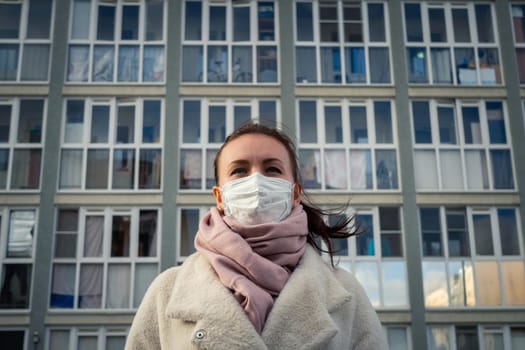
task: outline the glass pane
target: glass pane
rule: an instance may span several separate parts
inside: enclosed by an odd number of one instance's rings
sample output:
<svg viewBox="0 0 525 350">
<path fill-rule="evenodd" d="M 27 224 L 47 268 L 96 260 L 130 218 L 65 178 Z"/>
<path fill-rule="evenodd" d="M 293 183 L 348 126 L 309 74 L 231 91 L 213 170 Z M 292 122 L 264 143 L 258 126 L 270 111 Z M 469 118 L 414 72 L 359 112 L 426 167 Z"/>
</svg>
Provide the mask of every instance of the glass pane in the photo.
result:
<svg viewBox="0 0 525 350">
<path fill-rule="evenodd" d="M 347 180 L 347 173 L 346 169 L 348 169 L 345 152 L 344 150 L 326 150 L 324 156 L 325 175 L 325 179 L 326 189 L 348 189 Z"/>
<path fill-rule="evenodd" d="M 108 264 L 107 281 L 106 308 L 111 309 L 116 309 L 129 308 L 130 300 L 130 294 L 131 266 L 128 264 Z"/>
<path fill-rule="evenodd" d="M 68 210 L 64 209 L 59 211 L 57 232 L 55 236 L 54 258 L 76 258 L 77 239 L 78 210 Z M 60 231 L 65 232 L 66 233 L 61 233 Z"/>
<path fill-rule="evenodd" d="M 492 85 L 501 83 L 501 72 L 500 68 L 498 50 L 494 48 L 478 48 L 478 57 L 479 61 L 480 71 L 481 84 L 488 85 Z"/>
<path fill-rule="evenodd" d="M 387 337 L 390 350 L 402 350 L 409 349 L 407 334 L 405 327 L 393 327 L 389 326 L 391 327 L 387 327 Z"/>
<path fill-rule="evenodd" d="M 374 262 L 355 262 L 355 275 L 364 288 L 369 299 L 372 305 L 376 307 L 380 305 L 379 277 L 378 272 L 377 264 Z"/>
<path fill-rule="evenodd" d="M 2 273 L 0 299 L 0 309 L 29 309 L 29 299 L 31 292 L 32 266 L 29 264 L 3 264 Z"/>
<path fill-rule="evenodd" d="M 259 122 L 263 125 L 267 126 L 271 128 L 277 128 L 277 108 L 275 100 L 268 101 L 260 100 L 259 103 Z"/>
<path fill-rule="evenodd" d="M 258 22 L 259 40 L 263 41 L 268 40 L 275 40 L 274 17 L 274 2 L 258 2 L 257 6 L 258 6 L 257 12 L 258 16 Z"/>
<path fill-rule="evenodd" d="M 316 143 L 318 139 L 317 130 L 316 103 L 315 101 L 299 101 L 300 127 L 300 139 L 301 143 Z"/>
<path fill-rule="evenodd" d="M 148 46 L 144 48 L 143 76 L 143 81 L 159 82 L 164 80 L 164 47 L 160 46 Z"/>
<path fill-rule="evenodd" d="M 485 349 L 505 349 L 504 345 L 503 334 L 501 333 L 485 332 L 483 335 L 484 342 L 485 346 Z"/>
<path fill-rule="evenodd" d="M 97 349 L 98 347 L 98 338 L 95 334 L 95 336 L 79 336 L 78 339 L 78 350 L 90 350 Z M 99 307 L 101 306 L 96 306 Z"/>
<path fill-rule="evenodd" d="M 362 23 L 361 8 L 360 4 L 344 3 L 343 13 L 344 21 L 344 34 L 343 34 L 345 42 L 363 42 L 363 28 Z"/>
<path fill-rule="evenodd" d="M 39 1 L 32 0 L 29 7 L 28 18 L 27 32 L 26 37 L 29 38 L 40 39 L 44 39 L 49 38 L 50 34 L 50 23 L 52 15 L 51 11 L 52 7 L 52 0 L 37 0 Z"/>
<path fill-rule="evenodd" d="M 501 298 L 499 282 L 499 275 L 497 263 L 493 261 L 476 261 L 474 264 L 477 290 L 478 294 L 478 304 L 484 306 L 493 305 L 491 306 L 501 305 Z"/>
<path fill-rule="evenodd" d="M 430 38 L 432 42 L 446 42 L 447 40 L 445 17 L 444 8 L 429 8 L 428 11 L 429 20 Z"/>
<path fill-rule="evenodd" d="M 420 6 L 419 4 L 411 3 L 405 3 L 404 6 L 405 21 L 406 39 L 409 42 L 419 42 L 423 41 L 423 36 Z"/>
<path fill-rule="evenodd" d="M 327 106 L 324 108 L 325 120 L 325 142 L 330 143 L 343 143 L 342 115 L 341 117 L 341 107 L 337 106 Z"/>
<path fill-rule="evenodd" d="M 518 235 L 516 218 L 515 209 L 498 209 L 499 231 L 501 248 L 502 250 L 502 255 L 520 255 L 520 244 L 518 239 Z"/>
<path fill-rule="evenodd" d="M 381 265 L 383 270 L 382 277 L 383 275 L 382 294 L 384 298 L 384 306 L 403 306 L 408 305 L 408 300 L 407 283 L 405 271 L 405 263 L 400 261 L 398 262 L 387 262 L 383 261 Z"/>
<path fill-rule="evenodd" d="M 464 142 L 467 144 L 478 144 L 482 142 L 481 131 L 478 107 L 462 107 L 463 120 L 464 138 Z"/>
<path fill-rule="evenodd" d="M 110 107 L 108 106 L 97 105 L 92 107 L 91 133 L 90 142 L 93 143 L 108 143 L 109 126 L 110 114 Z"/>
<path fill-rule="evenodd" d="M 437 167 L 435 151 L 433 150 L 416 150 L 414 154 L 414 168 L 415 172 L 416 188 L 419 190 L 434 189 L 438 189 L 438 184 Z"/>
<path fill-rule="evenodd" d="M 140 149 L 139 170 L 139 189 L 160 189 L 162 170 L 162 151 L 159 149 Z"/>
<path fill-rule="evenodd" d="M 131 217 L 126 215 L 114 215 L 112 222 L 112 229 L 111 252 L 111 257 L 120 257 L 129 256 L 130 233 Z"/>
<path fill-rule="evenodd" d="M 395 207 L 380 207 L 379 209 L 380 223 L 380 227 L 381 231 L 386 231 L 384 230 L 393 231 L 391 230 L 397 231 L 401 230 L 400 218 L 399 213 L 399 208 Z"/>
<path fill-rule="evenodd" d="M 350 150 L 350 174 L 351 178 L 350 181 L 350 185 L 352 189 L 372 189 L 373 185 L 372 170 L 372 165 L 371 154 L 370 150 L 360 150 L 356 149 L 354 150 Z"/>
<path fill-rule="evenodd" d="M 79 292 L 77 304 L 79 308 L 101 308 L 102 304 L 103 267 L 102 264 L 82 264 L 80 267 L 79 288 Z M 96 348 L 96 342 L 94 347 L 88 347 L 85 349 L 91 349 Z"/>
<path fill-rule="evenodd" d="M 370 79 L 371 83 L 390 83 L 390 72 L 389 53 L 387 48 L 369 48 L 369 59 Z"/>
<path fill-rule="evenodd" d="M 447 277 L 444 262 L 440 262 L 422 261 L 423 282 L 425 301 L 425 305 L 427 308 L 440 307 L 445 307 L 449 306 L 449 300 L 447 282 Z"/>
<path fill-rule="evenodd" d="M 321 78 L 323 83 L 341 83 L 341 64 L 340 49 L 337 47 L 322 47 L 320 52 L 321 64 Z"/>
<path fill-rule="evenodd" d="M 274 46 L 257 46 L 257 82 L 277 82 L 277 48 Z"/>
<path fill-rule="evenodd" d="M 476 326 L 461 326 L 457 325 L 456 328 L 456 350 L 478 350 L 479 348 L 478 336 Z"/>
<path fill-rule="evenodd" d="M 63 149 L 61 155 L 60 183 L 60 189 L 68 189 L 81 188 L 82 184 L 83 154 L 83 150 L 69 149 Z"/>
<path fill-rule="evenodd" d="M 203 50 L 201 46 L 184 46 L 182 54 L 182 82 L 202 82 L 204 78 L 203 71 Z"/>
<path fill-rule="evenodd" d="M 208 46 L 208 65 L 207 78 L 208 82 L 228 82 L 228 52 L 226 46 Z"/>
<path fill-rule="evenodd" d="M 475 214 L 477 215 L 472 215 L 472 217 L 474 228 L 474 234 L 476 250 L 476 255 L 494 255 L 493 241 L 492 234 L 490 215 L 488 214 Z"/>
<path fill-rule="evenodd" d="M 359 256 L 375 256 L 373 216 L 370 214 L 358 214 L 355 218 L 355 222 L 359 231 L 361 232 L 356 238 L 356 254 Z"/>
<path fill-rule="evenodd" d="M 42 149 L 15 149 L 13 155 L 13 159 L 11 181 L 11 189 L 39 189 Z"/>
<path fill-rule="evenodd" d="M 49 55 L 49 44 L 25 44 L 24 47 L 22 65 L 21 80 L 28 81 L 35 80 L 39 80 L 43 81 L 48 79 Z"/>
<path fill-rule="evenodd" d="M 366 70 L 365 55 L 365 51 L 363 47 L 350 47 L 345 49 L 345 66 L 347 73 L 347 83 L 366 83 Z"/>
<path fill-rule="evenodd" d="M 94 49 L 93 60 L 93 66 L 92 81 L 112 82 L 114 78 L 114 46 L 104 45 L 95 45 Z"/>
<path fill-rule="evenodd" d="M 512 169 L 512 164 L 509 150 L 491 150 L 490 153 L 492 169 L 492 172 L 494 180 L 494 189 L 513 189 L 514 187 Z"/>
<path fill-rule="evenodd" d="M 116 135 L 116 143 L 133 143 L 135 138 L 135 106 L 129 105 L 122 105 L 118 107 L 118 117 Z"/>
<path fill-rule="evenodd" d="M 320 38 L 322 42 L 335 42 L 339 41 L 338 28 L 338 22 L 337 3 L 319 3 L 320 31 Z"/>
<path fill-rule="evenodd" d="M 224 142 L 226 135 L 226 106 L 209 106 L 209 116 L 208 143 L 220 143 Z"/>
<path fill-rule="evenodd" d="M 182 139 L 184 143 L 198 143 L 201 141 L 200 136 L 201 129 L 200 122 L 200 101 L 184 101 L 183 106 L 183 132 Z"/>
<path fill-rule="evenodd" d="M 486 104 L 488 124 L 490 144 L 503 144 L 507 143 L 506 137 L 505 126 L 505 122 L 503 114 L 503 107 L 501 102 L 487 102 Z"/>
<path fill-rule="evenodd" d="M 317 82 L 317 68 L 315 51 L 316 51 L 315 47 L 296 47 L 296 83 L 313 83 Z"/>
<path fill-rule="evenodd" d="M 503 287 L 506 305 L 521 305 L 521 306 L 525 305 L 525 293 L 522 292 L 525 290 L 525 272 L 524 263 L 521 261 L 503 261 L 502 263 Z"/>
<path fill-rule="evenodd" d="M 49 349 L 66 349 L 69 347 L 70 331 L 68 330 L 53 330 L 50 333 Z M 18 347 L 21 348 L 23 347 Z"/>
<path fill-rule="evenodd" d="M 309 189 L 321 189 L 321 167 L 320 150 L 310 150 L 300 149 L 299 152 L 299 164 L 301 172 L 301 177 L 304 188 Z"/>
<path fill-rule="evenodd" d="M 478 84 L 478 81 L 476 68 L 477 68 L 474 54 L 474 50 L 471 48 L 454 48 L 455 62 L 456 70 L 458 75 L 457 78 L 459 84 L 469 85 Z"/>
<path fill-rule="evenodd" d="M 161 110 L 161 102 L 157 100 L 151 100 L 149 101 L 144 101 L 143 112 L 142 140 L 143 143 L 156 143 L 160 142 L 160 130 L 161 124 L 160 120 Z"/>
<path fill-rule="evenodd" d="M 126 340 L 126 336 L 107 336 L 106 339 L 106 345 L 105 349 L 108 350 L 120 350 L 124 349 Z"/>
<path fill-rule="evenodd" d="M 397 163 L 395 150 L 376 150 L 375 154 L 376 158 L 376 169 L 377 189 L 398 189 Z"/>
<path fill-rule="evenodd" d="M 440 141 L 441 144 L 457 144 L 456 131 L 456 126 L 454 112 L 454 107 L 437 107 Z"/>
<path fill-rule="evenodd" d="M 181 233 L 180 237 L 181 241 L 180 246 L 180 256 L 188 256 L 195 252 L 194 243 L 195 236 L 198 230 L 199 223 L 200 219 L 198 209 L 181 209 Z"/>
<path fill-rule="evenodd" d="M 19 44 L 0 44 L 0 80 L 16 80 L 17 76 L 18 62 L 18 58 Z"/>
<path fill-rule="evenodd" d="M 470 256 L 470 246 L 468 233 L 466 229 L 466 214 L 464 209 L 447 209 L 446 214 L 448 237 L 448 242 L 449 256 Z"/>
<path fill-rule="evenodd" d="M 450 55 L 450 50 L 447 48 L 431 48 L 431 62 L 432 66 L 433 82 L 437 84 L 453 84 L 452 71 L 452 65 Z"/>
<path fill-rule="evenodd" d="M 69 45 L 69 56 L 67 76 L 67 81 L 74 81 L 79 82 L 88 80 L 89 56 L 89 47 L 82 45 Z"/>
<path fill-rule="evenodd" d="M 75 283 L 76 279 L 76 266 L 73 264 L 54 264 L 53 269 L 52 284 L 52 288 L 50 300 L 50 308 L 73 308 L 74 306 Z"/>
<path fill-rule="evenodd" d="M 233 64 L 232 69 L 232 78 L 233 82 L 253 82 L 252 61 L 252 48 L 247 46 L 235 46 L 232 50 L 232 60 Z"/>
<path fill-rule="evenodd" d="M 479 42 L 492 43 L 494 42 L 494 38 L 492 16 L 491 5 L 487 4 L 479 4 L 475 6 L 476 22 L 477 26 L 478 38 Z"/>
<path fill-rule="evenodd" d="M 156 264 L 136 264 L 135 269 L 134 289 L 133 304 L 133 308 L 137 308 L 139 306 L 146 291 L 149 286 L 158 273 L 158 269 Z"/>
<path fill-rule="evenodd" d="M 488 171 L 486 158 L 485 151 L 481 150 L 465 150 L 465 162 L 467 177 L 468 189 L 488 189 L 489 187 Z"/>
<path fill-rule="evenodd" d="M 376 4 L 370 3 L 368 6 L 368 19 L 369 27 L 368 25 L 369 37 L 370 42 L 386 42 L 386 32 L 385 21 L 384 6 L 380 3 Z"/>
<path fill-rule="evenodd" d="M 349 106 L 350 122 L 350 139 L 351 143 L 360 144 L 368 144 L 368 131 L 366 110 L 366 106 Z"/>
<path fill-rule="evenodd" d="M 250 7 L 245 6 L 241 7 L 233 7 L 233 41 L 250 41 Z"/>
<path fill-rule="evenodd" d="M 218 40 L 226 40 L 226 6 L 209 6 L 209 40 L 215 41 Z"/>
<path fill-rule="evenodd" d="M 0 39 L 18 39 L 19 37 L 20 24 L 21 10 L 21 4 L 8 4 L 2 3 L 0 6 L 0 23 L 3 23 L 0 27 Z"/>
<path fill-rule="evenodd" d="M 91 10 L 91 0 L 74 0 L 73 6 L 73 10 L 71 24 L 71 39 L 89 39 L 89 31 Z"/>
<path fill-rule="evenodd" d="M 135 162 L 135 149 L 115 149 L 113 156 L 113 170 L 112 189 L 130 189 L 134 188 Z"/>
<path fill-rule="evenodd" d="M 124 40 L 138 40 L 139 12 L 139 6 L 126 6 L 126 5 L 122 7 L 122 16 L 121 39 Z"/>
<path fill-rule="evenodd" d="M 432 143 L 432 136 L 429 105 L 428 101 L 412 101 L 412 112 L 414 129 L 415 143 Z"/>
<path fill-rule="evenodd" d="M 7 187 L 8 163 L 9 165 L 9 149 L 0 149 L 0 189 L 6 189 Z"/>
<path fill-rule="evenodd" d="M 164 17 L 163 15 L 164 1 L 156 1 L 146 1 L 146 30 L 145 41 L 155 41 L 163 39 L 163 22 Z"/>
<path fill-rule="evenodd" d="M 428 333 L 429 350 L 438 350 L 451 349 L 452 347 L 451 339 L 451 335 L 448 327 L 441 327 L 433 326 L 431 327 L 427 327 Z"/>
<path fill-rule="evenodd" d="M 180 189 L 202 189 L 202 184 L 201 180 L 202 178 L 202 154 L 200 150 L 181 150 L 180 171 Z"/>
<path fill-rule="evenodd" d="M 468 10 L 464 8 L 453 8 L 452 11 L 453 26 L 454 32 L 454 38 L 455 42 L 469 42 L 471 41 L 469 21 Z"/>
<path fill-rule="evenodd" d="M 103 250 L 104 226 L 104 216 L 86 216 L 86 220 L 85 225 L 83 256 L 86 257 L 101 257 Z"/>
<path fill-rule="evenodd" d="M 77 231 L 78 227 L 78 209 L 60 209 L 58 213 L 57 226 L 57 231 Z"/>
<path fill-rule="evenodd" d="M 20 106 L 18 132 L 18 142 L 25 143 L 40 143 L 42 136 L 43 113 L 44 105 L 44 100 L 20 100 Z"/>
<path fill-rule="evenodd" d="M 524 347 L 525 347 L 525 328 L 513 327 L 511 329 L 512 345 L 512 349 L 520 349 Z"/>
<path fill-rule="evenodd" d="M 441 237 L 441 226 L 440 221 L 439 208 L 420 208 L 420 220 L 422 236 L 423 252 L 423 256 L 443 256 L 443 251 Z"/>
<path fill-rule="evenodd" d="M 139 73 L 139 46 L 126 46 L 122 45 L 119 47 L 118 70 L 118 81 L 138 81 Z"/>
<path fill-rule="evenodd" d="M 312 4 L 310 3 L 296 2 L 296 31 L 297 41 L 313 41 L 313 23 Z"/>
<path fill-rule="evenodd" d="M 251 107 L 249 106 L 234 106 L 234 129 L 236 129 L 242 125 L 250 121 L 251 119 Z"/>
<path fill-rule="evenodd" d="M 460 189 L 464 188 L 463 181 L 462 167 L 461 156 L 459 151 L 441 151 L 440 154 L 441 178 L 442 182 L 442 189 Z"/>
<path fill-rule="evenodd" d="M 66 117 L 66 123 L 64 133 L 64 143 L 81 143 L 83 140 L 84 112 L 84 100 L 67 100 Z"/>
<path fill-rule="evenodd" d="M 465 306 L 475 306 L 475 293 L 473 273 L 471 262 L 462 260 L 463 261 L 453 261 L 449 262 L 449 274 L 450 300 L 451 306 L 456 306 L 460 307 Z"/>
<path fill-rule="evenodd" d="M 137 256 L 148 256 L 152 257 L 157 256 L 157 228 L 158 214 L 157 210 L 141 210 L 139 218 L 139 228 L 138 249 Z"/>
<path fill-rule="evenodd" d="M 106 189 L 108 185 L 109 151 L 102 149 L 88 149 L 86 172 L 86 189 Z"/>
<path fill-rule="evenodd" d="M 383 102 L 375 101 L 374 104 L 375 130 L 376 139 L 376 143 L 392 144 L 393 142 L 392 124 L 390 102 Z"/>
<path fill-rule="evenodd" d="M 0 105 L 0 143 L 5 143 L 9 142 L 10 130 L 11 130 L 10 125 L 11 127 L 11 118 L 12 106 L 10 105 Z"/>
<path fill-rule="evenodd" d="M 32 257 L 33 249 L 33 244 L 35 224 L 35 212 L 31 210 L 29 211 L 18 210 L 14 211 L 11 211 L 10 215 L 8 237 L 7 244 L 6 257 L 13 258 Z"/>
<path fill-rule="evenodd" d="M 426 83 L 428 82 L 426 62 L 426 52 L 425 48 L 412 47 L 407 49 L 407 68 L 409 77 L 409 83 Z"/>
<path fill-rule="evenodd" d="M 97 36 L 97 40 L 106 40 L 110 41 L 114 40 L 115 16 L 115 6 L 107 6 L 99 5 L 98 8 Z"/>
<path fill-rule="evenodd" d="M 202 5 L 200 1 L 186 1 L 185 4 L 185 40 L 200 40 L 202 31 L 201 30 Z"/>
</svg>

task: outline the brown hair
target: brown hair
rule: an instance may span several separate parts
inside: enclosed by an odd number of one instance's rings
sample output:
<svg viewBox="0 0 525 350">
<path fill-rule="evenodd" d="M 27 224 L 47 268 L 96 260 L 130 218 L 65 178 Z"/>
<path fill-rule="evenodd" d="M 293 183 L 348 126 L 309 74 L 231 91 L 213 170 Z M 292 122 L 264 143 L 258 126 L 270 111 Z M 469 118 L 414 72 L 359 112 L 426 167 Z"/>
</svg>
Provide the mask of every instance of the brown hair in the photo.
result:
<svg viewBox="0 0 525 350">
<path fill-rule="evenodd" d="M 307 241 L 320 252 L 325 252 L 329 254 L 333 266 L 333 255 L 337 252 L 333 250 L 332 239 L 345 239 L 359 233 L 359 229 L 353 224 L 354 219 L 352 216 L 343 215 L 347 206 L 340 207 L 335 211 L 322 209 L 312 203 L 303 189 L 301 196 L 301 204 L 307 215 L 309 233 Z M 288 153 L 290 159 L 293 177 L 296 183 L 301 183 L 299 164 L 295 146 L 292 140 L 283 132 L 277 129 L 268 127 L 254 122 L 248 122 L 235 130 L 227 137 L 224 143 L 218 151 L 215 157 L 214 164 L 214 174 L 216 183 L 218 183 L 218 160 L 225 146 L 230 142 L 241 136 L 249 134 L 254 134 L 265 135 L 273 138 L 282 144 Z M 327 224 L 324 219 L 326 217 L 333 217 L 337 219 L 334 224 Z M 325 242 L 327 249 L 322 249 L 320 239 Z"/>
</svg>

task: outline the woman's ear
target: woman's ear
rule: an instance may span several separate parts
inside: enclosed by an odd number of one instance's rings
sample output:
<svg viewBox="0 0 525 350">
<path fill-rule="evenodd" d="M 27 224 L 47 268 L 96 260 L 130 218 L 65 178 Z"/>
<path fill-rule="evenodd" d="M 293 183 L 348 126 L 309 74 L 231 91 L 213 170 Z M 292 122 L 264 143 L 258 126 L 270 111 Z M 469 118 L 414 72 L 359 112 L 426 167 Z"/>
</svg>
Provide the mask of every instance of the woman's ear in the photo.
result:
<svg viewBox="0 0 525 350">
<path fill-rule="evenodd" d="M 295 183 L 293 187 L 293 197 L 292 199 L 293 203 L 293 207 L 297 206 L 299 203 L 300 205 L 301 199 L 302 185 L 298 183 Z"/>
<path fill-rule="evenodd" d="M 224 207 L 222 199 L 222 194 L 220 189 L 217 185 L 212 188 L 212 192 L 216 202 L 216 206 L 217 208 L 221 213 L 221 215 L 224 211 Z"/>
</svg>

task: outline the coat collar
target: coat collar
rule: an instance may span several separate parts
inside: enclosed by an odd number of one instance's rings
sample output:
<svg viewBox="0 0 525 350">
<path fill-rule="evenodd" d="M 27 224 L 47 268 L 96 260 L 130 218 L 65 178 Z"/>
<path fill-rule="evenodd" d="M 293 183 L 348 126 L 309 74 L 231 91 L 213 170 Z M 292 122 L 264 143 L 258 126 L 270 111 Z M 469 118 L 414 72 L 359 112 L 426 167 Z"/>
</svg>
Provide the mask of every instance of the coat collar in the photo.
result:
<svg viewBox="0 0 525 350">
<path fill-rule="evenodd" d="M 204 331 L 206 335 L 206 348 L 223 349 L 225 339 L 229 345 L 238 344 L 243 348 L 257 349 L 290 348 L 318 348 L 330 340 L 338 331 L 329 314 L 351 299 L 351 295 L 334 276 L 330 271 L 330 267 L 325 264 L 315 250 L 309 246 L 307 250 L 277 299 L 268 317 L 263 332 L 259 335 L 230 291 L 224 287 L 205 258 L 196 253 L 186 261 L 177 278 L 166 311 L 168 317 L 196 323 L 195 329 Z"/>
</svg>

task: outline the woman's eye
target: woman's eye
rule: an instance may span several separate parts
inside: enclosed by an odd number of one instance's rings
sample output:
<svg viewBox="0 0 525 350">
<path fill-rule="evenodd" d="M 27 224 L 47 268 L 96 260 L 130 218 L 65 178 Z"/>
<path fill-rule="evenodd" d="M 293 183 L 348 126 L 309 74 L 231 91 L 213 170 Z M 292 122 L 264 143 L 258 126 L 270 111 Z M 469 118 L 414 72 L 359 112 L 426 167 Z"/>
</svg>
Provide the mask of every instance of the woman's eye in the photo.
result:
<svg viewBox="0 0 525 350">
<path fill-rule="evenodd" d="M 282 172 L 279 168 L 275 167 L 270 167 L 265 170 L 269 173 L 274 173 L 281 174 Z"/>
<path fill-rule="evenodd" d="M 233 169 L 230 175 L 240 175 L 245 173 L 247 171 L 243 168 L 236 168 L 234 169 Z"/>
</svg>

